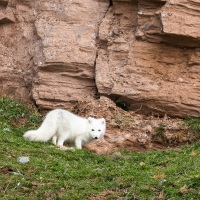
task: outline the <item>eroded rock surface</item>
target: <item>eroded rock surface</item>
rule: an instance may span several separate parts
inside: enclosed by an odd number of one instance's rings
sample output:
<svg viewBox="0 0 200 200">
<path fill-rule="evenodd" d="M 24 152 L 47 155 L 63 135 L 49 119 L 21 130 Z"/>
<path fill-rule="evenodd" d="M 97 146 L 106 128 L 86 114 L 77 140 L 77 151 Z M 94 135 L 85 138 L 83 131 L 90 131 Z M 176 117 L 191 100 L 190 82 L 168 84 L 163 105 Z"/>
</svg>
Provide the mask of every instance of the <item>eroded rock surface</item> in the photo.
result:
<svg viewBox="0 0 200 200">
<path fill-rule="evenodd" d="M 13 96 L 26 100 L 30 98 L 30 94 L 32 86 L 32 81 L 34 77 L 33 70 L 34 66 L 33 61 L 35 59 L 31 53 L 31 49 L 35 49 L 39 55 L 39 47 L 37 42 L 38 38 L 35 33 L 35 29 L 34 22 L 36 18 L 36 14 L 33 8 L 31 8 L 31 1 L 14 1 L 4 0 L 0 2 L 0 96 L 6 95 Z"/>
<path fill-rule="evenodd" d="M 93 96 L 96 94 L 95 76 L 95 64 L 97 53 L 96 40 L 100 23 L 106 13 L 110 3 L 108 0 L 103 0 L 99 1 L 89 0 L 84 1 L 76 0 L 72 1 L 66 0 L 61 1 L 57 0 L 53 1 L 34 1 L 28 0 L 24 1 L 14 0 L 12 1 L 0 1 L 0 27 L 1 61 L 0 76 L 1 96 L 5 94 L 18 97 L 25 100 L 32 97 L 38 106 L 45 108 L 51 108 L 59 106 L 67 106 L 67 105 L 85 98 L 87 96 Z"/>
<path fill-rule="evenodd" d="M 90 0 L 82 1 L 78 0 L 74 1 L 66 1 L 43 1 L 40 6 L 35 24 L 36 30 L 41 42 L 43 55 L 40 60 L 38 60 L 36 73 L 37 81 L 35 81 L 33 91 L 33 97 L 39 105 L 50 108 L 58 106 L 62 106 L 66 104 L 66 102 L 72 102 L 80 100 L 88 96 L 94 96 L 96 92 L 96 88 L 94 78 L 94 69 L 97 52 L 96 43 L 96 37 L 98 32 L 98 28 L 109 6 L 109 1 L 98 1 Z M 53 100 L 56 104 L 52 103 Z"/>
<path fill-rule="evenodd" d="M 107 96 L 125 108 L 141 113 L 158 115 L 162 116 L 166 113 L 170 116 L 184 117 L 189 116 L 198 117 L 200 106 L 199 96 L 200 38 L 199 26 L 200 22 L 200 4 L 198 0 L 140 0 L 136 1 L 128 0 L 61 0 L 43 1 L 20 0 L 0 0 L 0 44 L 1 48 L 0 55 L 0 96 L 6 94 L 24 99 L 32 98 L 39 107 L 46 108 L 67 107 L 89 96 L 94 97 L 96 93 Z"/>
<path fill-rule="evenodd" d="M 198 1 L 176 0 L 170 1 L 140 1 L 137 3 L 133 1 L 113 1 L 113 8 L 108 11 L 100 27 L 99 33 L 100 43 L 100 49 L 98 55 L 96 69 L 96 79 L 98 91 L 123 105 L 129 109 L 142 113 L 163 115 L 166 113 L 171 116 L 177 116 L 181 117 L 192 116 L 199 117 L 200 104 L 198 92 L 200 86 L 199 81 L 200 76 L 198 72 L 199 66 L 199 29 L 200 9 Z"/>
</svg>

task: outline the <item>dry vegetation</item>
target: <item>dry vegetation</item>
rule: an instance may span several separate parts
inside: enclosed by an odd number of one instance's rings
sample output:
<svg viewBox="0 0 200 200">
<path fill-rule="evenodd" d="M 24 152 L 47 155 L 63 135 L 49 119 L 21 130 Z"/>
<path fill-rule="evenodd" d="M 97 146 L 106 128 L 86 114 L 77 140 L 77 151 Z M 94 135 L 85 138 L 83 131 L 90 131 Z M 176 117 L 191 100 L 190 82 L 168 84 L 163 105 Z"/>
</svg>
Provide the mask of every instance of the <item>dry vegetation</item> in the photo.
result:
<svg viewBox="0 0 200 200">
<path fill-rule="evenodd" d="M 70 108 L 75 113 L 85 117 L 89 116 L 100 117 L 105 117 L 107 124 L 107 130 L 105 140 L 100 143 L 97 142 L 91 146 L 91 149 L 95 149 L 98 147 L 97 152 L 106 152 L 115 149 L 133 150 L 137 151 L 155 149 L 159 149 L 169 147 L 176 147 L 183 144 L 188 144 L 199 139 L 200 134 L 192 131 L 186 122 L 180 119 L 173 119 L 167 116 L 164 117 L 146 116 L 136 113 L 132 111 L 126 111 L 116 106 L 114 102 L 109 99 L 105 97 L 101 97 L 100 99 L 95 101 L 92 99 L 86 99 L 82 102 L 78 102 L 75 106 Z"/>
</svg>

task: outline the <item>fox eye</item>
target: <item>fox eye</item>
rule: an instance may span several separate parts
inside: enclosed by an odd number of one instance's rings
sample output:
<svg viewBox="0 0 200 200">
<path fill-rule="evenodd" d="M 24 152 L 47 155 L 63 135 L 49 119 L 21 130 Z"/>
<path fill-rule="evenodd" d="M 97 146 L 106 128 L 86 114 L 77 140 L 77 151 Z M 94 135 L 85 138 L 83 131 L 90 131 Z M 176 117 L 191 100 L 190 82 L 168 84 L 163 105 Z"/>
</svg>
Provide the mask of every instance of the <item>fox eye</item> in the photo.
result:
<svg viewBox="0 0 200 200">
<path fill-rule="evenodd" d="M 99 129 L 98 131 L 100 132 L 102 130 Z"/>
<path fill-rule="evenodd" d="M 94 131 L 94 129 L 90 129 L 93 131 Z"/>
</svg>

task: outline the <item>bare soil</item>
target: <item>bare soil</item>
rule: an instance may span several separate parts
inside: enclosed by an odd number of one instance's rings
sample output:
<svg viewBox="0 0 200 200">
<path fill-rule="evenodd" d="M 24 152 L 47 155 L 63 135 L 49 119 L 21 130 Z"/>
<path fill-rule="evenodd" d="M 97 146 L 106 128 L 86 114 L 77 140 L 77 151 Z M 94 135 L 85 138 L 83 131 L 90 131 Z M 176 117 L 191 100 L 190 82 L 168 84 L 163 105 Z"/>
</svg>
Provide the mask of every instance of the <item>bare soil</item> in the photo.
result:
<svg viewBox="0 0 200 200">
<path fill-rule="evenodd" d="M 145 151 L 155 149 L 173 148 L 196 141 L 200 138 L 198 134 L 194 133 L 184 122 L 182 119 L 175 118 L 171 118 L 165 115 L 164 117 L 154 116 L 145 116 L 132 111 L 126 111 L 117 106 L 113 101 L 105 97 L 101 97 L 100 99 L 96 100 L 89 98 L 82 101 L 77 102 L 70 110 L 75 113 L 81 116 L 86 117 L 90 116 L 99 118 L 104 117 L 106 121 L 107 130 L 104 139 L 90 143 L 86 147 L 98 153 L 104 153 L 119 149 L 135 151 Z"/>
</svg>

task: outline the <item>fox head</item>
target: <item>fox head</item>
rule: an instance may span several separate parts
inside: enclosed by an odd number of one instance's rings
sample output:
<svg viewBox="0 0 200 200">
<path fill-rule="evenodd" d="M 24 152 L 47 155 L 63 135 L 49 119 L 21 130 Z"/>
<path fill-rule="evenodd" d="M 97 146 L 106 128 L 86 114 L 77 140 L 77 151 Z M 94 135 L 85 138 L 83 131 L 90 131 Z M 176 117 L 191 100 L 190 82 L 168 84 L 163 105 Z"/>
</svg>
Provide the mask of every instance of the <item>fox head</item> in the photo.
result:
<svg viewBox="0 0 200 200">
<path fill-rule="evenodd" d="M 88 119 L 88 124 L 89 132 L 92 138 L 94 139 L 98 139 L 104 136 L 106 128 L 106 122 L 104 118 L 97 119 L 90 117 Z"/>
</svg>

